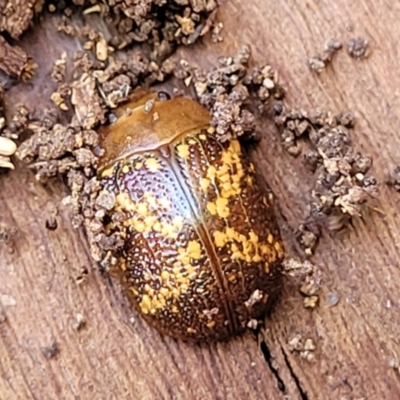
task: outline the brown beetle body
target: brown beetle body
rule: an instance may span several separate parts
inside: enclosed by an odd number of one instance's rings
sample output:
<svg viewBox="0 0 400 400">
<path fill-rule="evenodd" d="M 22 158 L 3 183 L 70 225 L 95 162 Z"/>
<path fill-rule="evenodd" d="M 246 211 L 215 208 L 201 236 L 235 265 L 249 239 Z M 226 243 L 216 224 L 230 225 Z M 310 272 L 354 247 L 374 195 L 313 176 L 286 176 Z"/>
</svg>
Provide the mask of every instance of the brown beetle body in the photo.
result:
<svg viewBox="0 0 400 400">
<path fill-rule="evenodd" d="M 110 215 L 111 221 L 106 228 L 108 234 L 118 232 L 124 243 L 122 250 L 115 251 L 121 281 L 134 305 L 149 323 L 164 334 L 187 340 L 221 340 L 243 331 L 252 319 L 262 316 L 279 289 L 279 269 L 283 251 L 272 208 L 257 184 L 254 168 L 242 152 L 238 140 L 222 143 L 217 141 L 209 124 L 209 113 L 194 101 L 180 97 L 161 102 L 154 93 L 148 93 L 130 104 L 131 113 L 123 115 L 103 132 L 102 145 L 106 152 L 101 162 L 100 177 L 104 190 L 115 195 L 115 206 Z"/>
</svg>

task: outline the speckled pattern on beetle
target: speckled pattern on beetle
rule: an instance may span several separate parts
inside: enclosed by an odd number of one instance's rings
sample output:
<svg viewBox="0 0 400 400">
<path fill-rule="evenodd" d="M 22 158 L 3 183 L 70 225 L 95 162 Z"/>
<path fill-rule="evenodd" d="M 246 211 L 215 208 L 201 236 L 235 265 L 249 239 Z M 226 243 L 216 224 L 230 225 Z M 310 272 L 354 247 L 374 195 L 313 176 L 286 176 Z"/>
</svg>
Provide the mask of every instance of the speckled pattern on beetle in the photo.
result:
<svg viewBox="0 0 400 400">
<path fill-rule="evenodd" d="M 221 143 L 216 139 L 208 111 L 194 101 L 183 97 L 167 98 L 156 93 L 139 91 L 124 109 L 118 111 L 116 122 L 103 128 L 100 134 L 105 153 L 101 160 L 99 174 L 103 190 L 115 197 L 115 205 L 108 215 L 105 229 L 108 234 L 118 232 L 124 243 L 120 249 L 112 251 L 118 261 L 116 267 L 117 273 L 133 305 L 150 324 L 164 334 L 184 340 L 223 340 L 242 332 L 256 319 L 262 317 L 278 294 L 280 286 L 280 267 L 284 252 L 272 206 L 260 187 L 254 168 L 243 152 L 238 140 Z"/>
</svg>

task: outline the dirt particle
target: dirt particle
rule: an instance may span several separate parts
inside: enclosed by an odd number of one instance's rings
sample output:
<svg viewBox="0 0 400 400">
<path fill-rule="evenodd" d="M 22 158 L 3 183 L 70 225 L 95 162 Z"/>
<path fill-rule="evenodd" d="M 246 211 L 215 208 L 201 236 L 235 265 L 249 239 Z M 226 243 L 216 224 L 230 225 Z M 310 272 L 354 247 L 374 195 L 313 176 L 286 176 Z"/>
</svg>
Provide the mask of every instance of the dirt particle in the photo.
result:
<svg viewBox="0 0 400 400">
<path fill-rule="evenodd" d="M 77 285 L 82 285 L 86 280 L 89 273 L 88 270 L 85 266 L 81 266 L 80 269 L 79 273 L 77 274 L 75 278 L 75 283 L 76 281 Z"/>
<path fill-rule="evenodd" d="M 176 77 L 183 80 L 187 86 L 193 87 L 200 103 L 210 110 L 211 118 L 211 125 L 215 128 L 217 137 L 222 141 L 242 136 L 253 137 L 256 133 L 254 112 L 248 107 L 249 99 L 258 100 L 258 108 L 260 112 L 265 112 L 273 99 L 281 98 L 285 92 L 279 82 L 278 74 L 268 65 L 250 68 L 248 65 L 251 57 L 251 46 L 242 46 L 234 56 L 221 56 L 218 60 L 218 66 L 208 71 L 202 69 L 196 66 L 192 66 L 183 59 L 174 73 Z"/>
<path fill-rule="evenodd" d="M 312 338 L 307 338 L 304 339 L 302 333 L 295 333 L 288 341 L 288 347 L 290 352 L 299 353 L 300 357 L 310 362 L 314 360 L 315 357 L 314 352 L 316 349 L 316 345 Z"/>
<path fill-rule="evenodd" d="M 1 4 L 0 9 L 0 31 L 7 31 L 13 39 L 18 39 L 21 34 L 28 28 L 35 14 L 39 14 L 42 10 L 45 1 L 37 0 L 11 0 Z"/>
<path fill-rule="evenodd" d="M 318 73 L 320 73 L 326 68 L 328 64 L 330 64 L 332 60 L 334 55 L 342 48 L 342 43 L 336 39 L 332 38 L 325 43 L 324 50 L 319 54 L 315 56 L 310 58 L 308 62 L 310 69 Z"/>
<path fill-rule="evenodd" d="M 0 35 L 0 69 L 9 76 L 13 78 L 21 79 L 22 81 L 26 81 L 32 78 L 37 66 L 31 57 L 27 54 L 18 46 L 12 46 L 8 44 L 4 38 Z"/>
<path fill-rule="evenodd" d="M 364 155 L 355 150 L 351 138 L 351 132 L 354 127 L 354 117 L 348 112 L 343 112 L 336 115 L 330 112 L 314 111 L 308 112 L 301 109 L 290 109 L 281 102 L 278 107 L 274 107 L 276 124 L 281 134 L 283 146 L 292 154 L 290 149 L 294 147 L 298 148 L 300 139 L 308 148 L 304 153 L 303 161 L 314 175 L 314 186 L 311 193 L 310 212 L 306 220 L 298 226 L 296 235 L 301 246 L 307 256 L 312 255 L 323 231 L 337 231 L 342 229 L 354 218 L 361 217 L 364 204 L 379 195 L 377 180 L 368 172 L 372 166 L 372 158 Z"/>
<path fill-rule="evenodd" d="M 319 296 L 313 295 L 315 296 L 312 296 L 304 298 L 303 303 L 304 307 L 312 309 L 317 307 L 319 303 Z"/>
<path fill-rule="evenodd" d="M 78 315 L 77 313 L 73 322 L 72 326 L 74 330 L 78 331 L 85 327 L 86 325 L 86 320 L 82 314 L 78 313 Z"/>
<path fill-rule="evenodd" d="M 312 351 L 316 349 L 316 345 L 315 344 L 311 338 L 307 338 L 304 343 L 303 349 L 306 350 L 310 350 Z"/>
<path fill-rule="evenodd" d="M 359 37 L 355 37 L 357 38 L 352 38 L 348 40 L 347 45 L 347 51 L 349 55 L 353 58 L 355 58 L 359 59 L 368 57 L 370 54 L 369 40 Z"/>
<path fill-rule="evenodd" d="M 54 342 L 49 346 L 41 347 L 41 351 L 44 357 L 49 360 L 55 357 L 59 352 L 59 348 L 57 343 L 55 342 Z"/>
<path fill-rule="evenodd" d="M 386 184 L 394 189 L 398 192 L 400 192 L 400 165 L 398 166 L 396 166 L 391 174 L 390 173 L 388 177 L 386 180 Z"/>
</svg>

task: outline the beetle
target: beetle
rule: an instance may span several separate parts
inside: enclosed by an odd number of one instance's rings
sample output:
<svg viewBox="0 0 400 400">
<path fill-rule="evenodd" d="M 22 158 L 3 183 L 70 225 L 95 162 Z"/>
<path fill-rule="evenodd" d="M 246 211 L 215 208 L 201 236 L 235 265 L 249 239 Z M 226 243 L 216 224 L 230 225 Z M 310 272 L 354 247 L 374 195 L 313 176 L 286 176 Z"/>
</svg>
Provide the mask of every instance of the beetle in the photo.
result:
<svg viewBox="0 0 400 400">
<path fill-rule="evenodd" d="M 281 281 L 281 267 L 284 251 L 271 200 L 263 191 L 254 167 L 244 152 L 238 140 L 220 142 L 210 124 L 210 113 L 194 100 L 183 97 L 169 98 L 162 93 L 138 90 L 126 106 L 116 111 L 116 121 L 100 131 L 100 145 L 105 151 L 100 160 L 98 175 L 103 191 L 114 197 L 114 205 L 105 226 L 107 234 L 118 234 L 123 244 L 111 252 L 115 258 L 117 275 L 133 305 L 150 325 L 162 333 L 178 339 L 197 341 L 225 340 L 249 327 L 269 309 L 278 295 Z"/>
</svg>

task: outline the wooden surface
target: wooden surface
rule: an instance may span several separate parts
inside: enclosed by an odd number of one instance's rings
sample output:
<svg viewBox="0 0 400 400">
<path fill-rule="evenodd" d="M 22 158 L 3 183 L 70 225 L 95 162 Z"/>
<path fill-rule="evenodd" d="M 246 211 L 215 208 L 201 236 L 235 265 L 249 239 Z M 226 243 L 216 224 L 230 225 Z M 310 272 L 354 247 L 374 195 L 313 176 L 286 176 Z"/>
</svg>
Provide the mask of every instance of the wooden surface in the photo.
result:
<svg viewBox="0 0 400 400">
<path fill-rule="evenodd" d="M 100 276 L 90 258 L 83 232 L 72 230 L 69 221 L 69 211 L 59 203 L 68 192 L 60 181 L 44 187 L 34 181 L 33 175 L 23 166 L 17 165 L 16 171 L 0 176 L 0 219 L 19 228 L 12 255 L 4 245 L 0 249 L 0 312 L 7 319 L 0 324 L 0 399 L 25 399 L 359 399 L 400 399 L 400 375 L 397 367 L 400 356 L 400 271 L 399 254 L 400 240 L 399 195 L 383 184 L 377 206 L 381 212 L 371 211 L 363 221 L 358 221 L 344 234 L 324 237 L 312 261 L 321 269 L 323 281 L 320 306 L 314 311 L 305 310 L 296 286 L 288 281 L 280 304 L 268 322 L 267 342 L 277 373 L 273 374 L 264 359 L 253 337 L 249 334 L 225 344 L 194 346 L 176 342 L 153 331 L 129 308 L 116 285 Z M 400 82 L 398 49 L 400 6 L 395 0 L 309 1 L 232 0 L 222 4 L 218 17 L 224 24 L 224 42 L 214 46 L 207 40 L 183 52 L 186 58 L 210 66 L 220 54 L 232 54 L 242 44 L 251 44 L 255 61 L 259 63 L 269 62 L 278 70 L 288 90 L 288 102 L 307 108 L 319 107 L 337 112 L 347 108 L 356 114 L 356 129 L 352 137 L 357 148 L 374 157 L 374 175 L 383 183 L 386 172 L 400 162 Z M 272 124 L 265 122 L 261 143 L 254 154 L 255 161 L 277 196 L 283 213 L 294 228 L 307 214 L 312 177 L 299 161 L 284 153 Z M 333 36 L 344 42 L 355 35 L 370 39 L 372 54 L 367 60 L 359 61 L 350 58 L 344 50 L 339 52 L 330 67 L 319 76 L 308 71 L 307 60 L 323 49 L 324 42 Z M 308 361 L 291 352 L 288 343 L 296 334 L 313 339 L 317 346 L 314 361 Z M 52 91 L 45 85 L 51 68 L 42 68 L 39 77 L 29 85 L 41 84 L 44 95 Z M 47 231 L 44 224 L 56 205 L 58 209 L 58 230 Z M 42 349 L 56 343 L 60 352 L 50 359 L 45 358 Z M 328 307 L 326 296 L 331 291 L 337 292 L 341 301 L 334 307 Z M 73 326 L 78 314 L 84 315 L 87 325 L 78 331 Z M 88 270 L 86 280 L 79 286 L 76 281 L 83 268 Z M 51 51 L 54 60 L 62 53 L 59 47 Z M 14 101 L 11 90 L 7 101 Z M 42 66 L 47 60 L 35 60 Z M 35 56 L 35 46 L 29 50 Z"/>
</svg>

